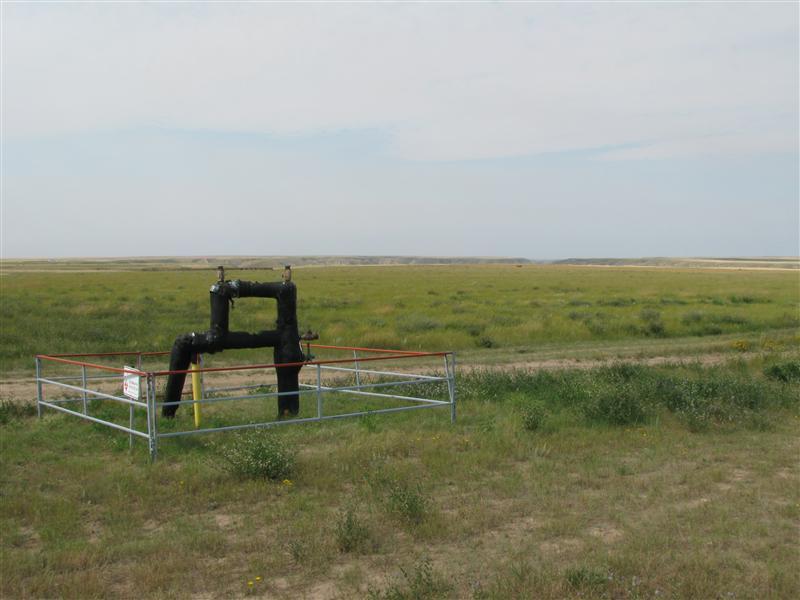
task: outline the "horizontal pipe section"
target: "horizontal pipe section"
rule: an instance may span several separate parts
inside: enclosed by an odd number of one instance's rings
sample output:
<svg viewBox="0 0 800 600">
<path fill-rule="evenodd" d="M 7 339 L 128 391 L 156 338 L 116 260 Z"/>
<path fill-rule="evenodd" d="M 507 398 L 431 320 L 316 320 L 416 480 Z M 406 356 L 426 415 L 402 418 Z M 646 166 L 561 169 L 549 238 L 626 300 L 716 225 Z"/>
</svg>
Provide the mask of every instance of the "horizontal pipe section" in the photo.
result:
<svg viewBox="0 0 800 600">
<path fill-rule="evenodd" d="M 346 392 L 370 388 L 388 387 L 393 386 L 411 385 L 424 382 L 427 380 L 405 380 L 403 381 L 381 382 L 382 383 L 365 384 L 350 386 L 322 388 L 322 389 L 341 391 Z M 447 381 L 447 378 L 442 378 L 441 381 Z M 312 384 L 304 384 L 308 386 Z M 312 386 L 316 389 L 316 385 Z"/>
<path fill-rule="evenodd" d="M 250 370 L 266 369 L 280 367 L 296 367 L 333 364 L 351 363 L 355 362 L 353 358 L 347 358 L 345 359 L 334 359 L 323 361 L 316 361 L 285 363 L 250 365 L 226 367 L 218 367 L 197 369 L 197 372 L 218 372 Z M 360 358 L 357 359 L 358 363 L 372 361 L 383 361 L 395 359 L 399 359 L 434 356 L 443 356 L 450 353 L 442 352 L 437 353 L 422 353 Z M 149 372 L 148 375 L 160 376 L 164 376 L 183 373 L 188 374 L 192 371 L 188 370 L 162 371 Z"/>
<path fill-rule="evenodd" d="M 45 355 L 37 355 L 36 358 L 60 363 L 99 369 L 118 373 L 129 374 L 135 374 L 145 378 L 149 373 L 134 369 L 126 369 L 79 361 L 76 361 L 63 358 Z"/>
<path fill-rule="evenodd" d="M 122 380 L 121 376 L 117 374 L 109 375 L 86 376 L 86 381 L 95 380 Z M 60 376 L 51 376 L 47 377 L 52 381 L 65 381 L 76 380 L 83 381 L 83 377 L 79 374 L 80 375 Z M 34 382 L 37 380 L 34 378 L 30 381 Z"/>
<path fill-rule="evenodd" d="M 238 386 L 234 386 L 211 388 L 204 388 L 204 393 L 210 393 L 222 391 L 231 391 L 247 389 L 253 389 L 263 387 L 274 387 L 277 383 L 265 383 L 263 384 L 257 384 Z"/>
<path fill-rule="evenodd" d="M 110 422 L 78 412 L 70 410 L 46 401 L 41 401 L 40 404 L 62 412 L 76 416 L 81 418 L 87 420 L 108 426 L 112 428 L 148 439 L 147 433 L 132 429 Z"/>
<path fill-rule="evenodd" d="M 191 370 L 159 371 L 142 371 L 138 369 L 125 369 L 81 361 L 70 360 L 61 356 L 95 356 L 138 355 L 138 353 L 110 353 L 108 354 L 71 355 L 48 355 L 40 354 L 35 357 L 42 360 L 92 368 L 123 374 L 127 373 L 136 374 L 141 377 L 154 376 L 165 376 L 175 374 L 188 374 Z M 295 367 L 350 363 L 356 362 L 352 358 L 334 359 L 323 361 L 316 361 L 236 366 L 198 369 L 197 372 L 219 372 L 263 369 L 281 367 Z M 368 357 L 355 359 L 360 363 L 364 362 L 411 358 L 416 358 L 442 356 L 453 354 L 449 352 L 420 352 L 400 351 L 393 353 L 395 351 L 344 347 L 329 347 L 337 349 L 348 349 L 392 353 L 388 356 Z M 149 354 L 167 354 L 169 353 L 142 353 L 142 355 Z"/>
<path fill-rule="evenodd" d="M 89 389 L 75 386 L 44 378 L 40 378 L 39 381 L 43 383 L 48 383 L 56 386 L 81 392 L 85 392 L 102 398 L 145 408 L 147 407 L 146 403 L 134 400 L 124 397 L 119 397 Z"/>
<path fill-rule="evenodd" d="M 75 353 L 69 354 L 63 353 L 47 355 L 51 357 L 66 358 L 93 357 L 125 356 L 155 356 L 168 355 L 170 351 L 150 351 L 146 352 L 130 351 L 124 352 L 96 353 Z"/>
<path fill-rule="evenodd" d="M 389 394 L 385 394 L 377 392 L 369 392 L 354 390 L 343 390 L 339 388 L 330 388 L 322 386 L 321 390 L 325 391 L 367 396 L 395 399 L 441 405 L 445 404 L 450 405 L 449 401 L 436 400 L 407 396 Z"/>
<path fill-rule="evenodd" d="M 405 354 L 414 355 L 420 354 L 420 351 L 410 351 L 387 349 L 364 348 L 360 347 L 340 346 L 316 344 L 313 343 L 308 345 L 312 348 L 340 350 L 357 351 L 380 353 Z M 428 354 L 427 352 L 422 354 Z"/>
<path fill-rule="evenodd" d="M 155 402 L 156 407 L 167 406 L 175 406 L 180 404 L 207 403 L 212 403 L 229 401 L 255 399 L 287 396 L 293 394 L 298 394 L 307 393 L 313 390 L 301 390 L 299 391 L 275 392 L 260 394 L 237 396 L 230 396 L 215 398 L 204 398 L 196 401 L 191 400 L 164 402 Z M 313 391 L 316 391 L 316 386 L 314 386 Z"/>
<path fill-rule="evenodd" d="M 321 417 L 313 417 L 261 423 L 254 423 L 213 428 L 164 433 L 157 433 L 158 438 L 176 437 L 178 436 L 221 431 L 227 431 L 254 428 L 262 428 L 290 424 L 309 422 L 315 422 L 334 419 L 372 414 L 396 412 L 409 410 L 426 409 L 436 408 L 437 405 L 423 404 L 418 406 L 400 407 L 358 412 L 335 415 L 329 415 Z"/>
<path fill-rule="evenodd" d="M 413 377 L 418 379 L 441 380 L 446 380 L 446 376 L 431 376 L 419 374 L 393 372 L 379 371 L 342 367 L 320 366 L 324 370 L 328 370 L 341 371 L 353 373 L 383 375 L 405 377 Z"/>
</svg>

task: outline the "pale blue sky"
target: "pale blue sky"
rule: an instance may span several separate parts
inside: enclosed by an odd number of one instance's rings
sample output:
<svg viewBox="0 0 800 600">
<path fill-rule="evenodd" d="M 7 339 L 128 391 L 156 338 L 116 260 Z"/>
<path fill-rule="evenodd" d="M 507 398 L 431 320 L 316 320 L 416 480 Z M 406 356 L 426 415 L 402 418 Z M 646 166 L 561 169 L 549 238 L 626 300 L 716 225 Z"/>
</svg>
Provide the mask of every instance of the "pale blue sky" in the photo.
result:
<svg viewBox="0 0 800 600">
<path fill-rule="evenodd" d="M 309 4 L 4 4 L 2 18 L 2 251 L 3 257 L 255 254 L 353 254 L 486 255 L 530 257 L 798 255 L 798 7 L 797 3 L 331 5 Z"/>
</svg>

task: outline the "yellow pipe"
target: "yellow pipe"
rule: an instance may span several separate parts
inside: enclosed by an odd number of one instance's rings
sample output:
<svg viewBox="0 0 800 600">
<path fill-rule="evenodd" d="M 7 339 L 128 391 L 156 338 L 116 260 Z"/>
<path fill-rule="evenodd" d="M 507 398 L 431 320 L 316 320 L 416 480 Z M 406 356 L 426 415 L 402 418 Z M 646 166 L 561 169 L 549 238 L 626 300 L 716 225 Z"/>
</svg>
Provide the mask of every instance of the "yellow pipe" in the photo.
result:
<svg viewBox="0 0 800 600">
<path fill-rule="evenodd" d="M 201 380 L 201 374 L 196 370 L 199 368 L 200 358 L 198 354 L 197 358 L 197 362 L 192 362 L 190 366 L 192 379 L 192 389 L 195 427 L 198 428 L 201 426 L 201 403 L 200 405 L 202 387 Z"/>
</svg>

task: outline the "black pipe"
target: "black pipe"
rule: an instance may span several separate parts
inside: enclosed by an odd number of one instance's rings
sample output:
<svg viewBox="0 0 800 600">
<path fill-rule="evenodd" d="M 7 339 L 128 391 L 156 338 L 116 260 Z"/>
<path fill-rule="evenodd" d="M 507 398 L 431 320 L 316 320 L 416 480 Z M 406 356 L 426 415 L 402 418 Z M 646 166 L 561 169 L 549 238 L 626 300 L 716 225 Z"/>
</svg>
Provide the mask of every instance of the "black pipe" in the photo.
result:
<svg viewBox="0 0 800 600">
<path fill-rule="evenodd" d="M 301 349 L 296 314 L 296 286 L 291 281 L 291 272 L 287 266 L 282 282 L 264 283 L 235 280 L 224 281 L 224 271 L 220 268 L 220 280 L 210 287 L 211 322 L 209 331 L 183 334 L 176 337 L 170 356 L 170 371 L 186 371 L 195 354 L 214 353 L 229 349 L 272 347 L 274 364 L 305 362 L 305 357 Z M 242 297 L 276 298 L 277 302 L 277 321 L 275 330 L 265 330 L 255 333 L 229 331 L 229 312 L 235 298 Z M 300 366 L 287 367 L 276 367 L 278 392 L 294 392 L 278 397 L 278 416 L 298 415 L 299 409 L 299 378 Z M 175 373 L 168 376 L 165 394 L 166 402 L 180 402 L 187 373 Z M 178 409 L 179 403 L 161 407 L 164 417 L 173 417 Z"/>
</svg>

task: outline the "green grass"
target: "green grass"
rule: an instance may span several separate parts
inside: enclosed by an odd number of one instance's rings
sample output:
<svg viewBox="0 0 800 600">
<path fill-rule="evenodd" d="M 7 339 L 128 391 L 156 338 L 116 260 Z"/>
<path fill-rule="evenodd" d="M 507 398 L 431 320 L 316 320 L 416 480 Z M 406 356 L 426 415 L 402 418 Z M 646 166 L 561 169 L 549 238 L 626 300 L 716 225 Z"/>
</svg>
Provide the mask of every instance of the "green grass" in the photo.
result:
<svg viewBox="0 0 800 600">
<path fill-rule="evenodd" d="M 223 434 L 163 439 L 154 465 L 140 439 L 129 452 L 127 435 L 48 411 L 38 420 L 33 405 L 0 399 L 0 598 L 202 597 L 545 598 L 788 598 L 799 597 L 797 523 L 800 518 L 800 413 L 800 348 L 797 274 L 792 272 L 592 268 L 553 266 L 432 266 L 305 268 L 296 270 L 301 327 L 319 330 L 322 343 L 458 351 L 458 421 L 452 426 L 444 409 L 281 427 L 267 434 Z M 165 350 L 179 333 L 207 328 L 209 271 L 7 272 L 2 273 L 0 375 L 30 377 L 34 353 Z M 274 417 L 274 401 L 251 400 L 234 411 L 223 403 L 208 405 L 203 422 L 218 425 Z M 245 299 L 230 314 L 234 331 L 271 328 L 275 303 Z M 223 352 L 212 363 L 270 362 L 270 350 Z M 696 363 L 655 366 L 607 361 L 696 354 Z M 127 410 L 92 400 L 91 413 L 126 423 Z M 159 420 L 161 431 L 192 426 L 191 410 L 180 409 L 176 421 Z M 230 271 L 233 278 L 274 280 L 275 271 Z M 551 362 L 549 371 L 519 368 L 534 361 Z M 346 410 L 344 399 L 326 401 L 326 411 Z M 710 366 L 699 360 L 711 352 L 726 360 Z M 314 400 L 303 399 L 301 416 L 314 413 Z M 145 368 L 166 368 L 165 357 L 145 364 Z M 605 366 L 569 371 L 564 365 L 591 366 L 596 360 Z M 441 385 L 425 391 L 443 397 Z"/>
<path fill-rule="evenodd" d="M 302 268 L 296 271 L 299 325 L 321 332 L 321 343 L 426 350 L 451 349 L 482 356 L 482 362 L 492 362 L 494 355 L 553 348 L 559 355 L 577 348 L 598 347 L 605 355 L 608 344 L 679 348 L 691 345 L 713 345 L 717 339 L 757 348 L 763 343 L 797 348 L 800 302 L 795 272 L 591 268 L 554 266 L 451 265 L 435 266 Z M 207 328 L 209 316 L 208 287 L 214 278 L 212 271 L 144 272 L 83 272 L 79 273 L 4 272 L 2 278 L 0 373 L 30 371 L 35 353 L 51 353 L 168 350 L 179 333 Z M 240 300 L 231 314 L 232 330 L 254 331 L 274 326 L 275 303 L 253 299 Z M 219 362 L 265 361 L 270 351 L 249 350 L 224 353 L 214 359 Z M 229 278 L 276 280 L 274 271 L 230 271 Z"/>
<path fill-rule="evenodd" d="M 267 434 L 281 448 L 294 448 L 292 479 L 274 481 L 225 469 L 222 447 L 247 453 L 233 434 L 163 441 L 159 461 L 150 465 L 142 441 L 129 453 L 126 435 L 49 412 L 41 419 L 9 405 L 2 412 L 0 465 L 3 483 L 0 510 L 1 597 L 158 597 L 271 595 L 280 598 L 321 596 L 392 598 L 529 598 L 600 597 L 631 598 L 796 597 L 798 593 L 796 524 L 800 514 L 800 477 L 796 458 L 800 449 L 800 382 L 773 374 L 795 371 L 798 355 L 782 353 L 716 367 L 619 365 L 586 371 L 479 370 L 459 376 L 459 420 L 451 426 L 446 410 L 433 410 L 280 428 Z M 540 405 L 548 416 L 534 431 L 525 425 L 525 408 Z M 686 411 L 707 409 L 705 426 L 697 428 Z M 613 403 L 612 387 L 620 389 L 621 408 Z M 597 406 L 598 398 L 607 398 L 606 415 Z M 261 456 L 264 445 L 252 444 L 253 455 Z"/>
</svg>

